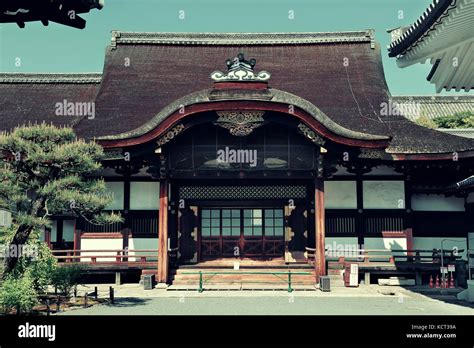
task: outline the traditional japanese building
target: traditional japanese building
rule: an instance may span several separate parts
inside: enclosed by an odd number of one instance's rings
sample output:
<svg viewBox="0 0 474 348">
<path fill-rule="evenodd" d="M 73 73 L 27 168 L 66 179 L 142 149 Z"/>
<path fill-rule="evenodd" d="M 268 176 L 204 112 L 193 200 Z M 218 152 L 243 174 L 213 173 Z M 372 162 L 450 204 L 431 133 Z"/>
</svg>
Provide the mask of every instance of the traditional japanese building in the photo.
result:
<svg viewBox="0 0 474 348">
<path fill-rule="evenodd" d="M 98 227 L 68 216 L 57 216 L 50 240 L 55 247 L 63 239 L 77 250 L 108 249 L 158 249 L 158 282 L 170 282 L 170 269 L 214 259 L 232 259 L 281 260 L 287 264 L 304 264 L 314 259 L 316 277 L 327 274 L 326 248 L 348 247 L 404 251 L 438 249 L 445 238 L 444 248 L 468 249 L 468 232 L 474 232 L 473 213 L 474 195 L 467 190 L 453 192 L 451 185 L 472 175 L 474 170 L 474 140 L 422 127 L 407 119 L 391 96 L 385 80 L 379 44 L 375 41 L 373 30 L 327 33 L 253 33 L 225 34 L 113 32 L 111 45 L 107 48 L 103 74 L 1 74 L 0 79 L 0 127 L 8 131 L 20 124 L 43 121 L 73 126 L 78 136 L 98 141 L 106 150 L 108 158 L 101 173 L 114 195 L 114 203 L 108 208 L 123 213 L 124 223 Z"/>
</svg>

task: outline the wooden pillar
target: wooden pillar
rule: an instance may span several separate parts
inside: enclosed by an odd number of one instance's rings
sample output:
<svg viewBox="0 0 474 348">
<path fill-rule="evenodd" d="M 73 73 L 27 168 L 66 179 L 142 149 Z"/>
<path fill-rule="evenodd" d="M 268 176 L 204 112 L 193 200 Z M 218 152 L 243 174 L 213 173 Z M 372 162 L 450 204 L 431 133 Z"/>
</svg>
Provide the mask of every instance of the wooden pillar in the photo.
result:
<svg viewBox="0 0 474 348">
<path fill-rule="evenodd" d="M 75 221 L 74 232 L 73 247 L 74 251 L 73 255 L 75 256 L 79 256 L 81 253 L 76 251 L 81 249 L 81 230 L 79 230 L 76 228 L 77 224 Z M 81 260 L 79 259 L 74 259 L 74 262 L 78 262 Z"/>
<path fill-rule="evenodd" d="M 357 211 L 355 219 L 357 239 L 358 239 L 358 249 L 365 249 L 365 237 L 366 215 L 363 208 L 363 177 L 362 173 L 358 170 L 356 176 L 356 187 Z"/>
<path fill-rule="evenodd" d="M 315 240 L 316 244 L 315 259 L 315 266 L 316 282 L 320 282 L 319 281 L 320 276 L 326 275 L 325 245 L 325 219 L 324 196 L 324 179 L 318 176 L 315 181 Z"/>
<path fill-rule="evenodd" d="M 52 248 L 51 241 L 51 229 L 49 228 L 45 228 L 44 232 L 44 236 L 45 242 L 50 249 Z"/>
<path fill-rule="evenodd" d="M 163 178 L 160 182 L 159 212 L 158 240 L 158 260 L 157 283 L 166 283 L 168 279 L 168 180 Z"/>
<path fill-rule="evenodd" d="M 407 250 L 414 250 L 413 229 L 413 216 L 411 204 L 412 187 L 410 171 L 409 167 L 406 171 L 404 188 L 405 192 L 405 198 L 404 196 L 405 204 L 404 203 L 405 212 L 403 218 L 405 235 L 406 235 Z M 414 256 L 414 252 L 408 252 L 406 256 Z"/>
</svg>

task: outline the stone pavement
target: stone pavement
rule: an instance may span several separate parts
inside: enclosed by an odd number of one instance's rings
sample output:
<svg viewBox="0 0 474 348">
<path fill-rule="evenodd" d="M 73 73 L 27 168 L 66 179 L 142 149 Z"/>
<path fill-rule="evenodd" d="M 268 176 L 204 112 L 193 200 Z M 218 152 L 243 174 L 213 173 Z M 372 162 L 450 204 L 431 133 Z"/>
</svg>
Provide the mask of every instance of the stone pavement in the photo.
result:
<svg viewBox="0 0 474 348">
<path fill-rule="evenodd" d="M 200 293 L 196 290 L 189 290 L 185 291 L 160 289 L 144 290 L 142 285 L 136 284 L 124 284 L 120 285 L 110 284 L 90 284 L 78 286 L 78 296 L 83 296 L 85 292 L 89 293 L 94 291 L 94 286 L 98 286 L 99 297 L 107 297 L 109 293 L 109 287 L 113 286 L 115 298 L 169 298 L 186 296 L 187 297 L 243 297 L 266 296 L 288 296 L 289 294 L 284 288 L 277 290 L 268 289 L 254 290 L 220 290 L 216 287 L 208 286 L 204 292 Z M 295 286 L 295 290 L 292 294 L 303 297 L 381 297 L 392 296 L 403 297 L 412 296 L 409 291 L 401 287 L 396 286 L 384 287 L 376 285 L 369 285 L 356 288 L 334 288 L 329 292 L 323 292 L 315 288 L 312 289 L 307 287 L 303 290 Z"/>
</svg>

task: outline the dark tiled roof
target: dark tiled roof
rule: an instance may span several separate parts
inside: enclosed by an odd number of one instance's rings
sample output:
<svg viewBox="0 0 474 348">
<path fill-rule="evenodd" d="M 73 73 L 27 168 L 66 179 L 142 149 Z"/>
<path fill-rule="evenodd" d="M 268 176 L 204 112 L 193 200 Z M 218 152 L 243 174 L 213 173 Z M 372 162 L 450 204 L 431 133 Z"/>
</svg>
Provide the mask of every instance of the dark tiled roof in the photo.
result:
<svg viewBox="0 0 474 348">
<path fill-rule="evenodd" d="M 404 116 L 413 121 L 417 119 L 421 116 L 431 119 L 442 116 L 449 116 L 461 112 L 470 111 L 474 111 L 474 95 L 469 96 L 393 96 L 392 101 L 402 105 L 406 105 L 415 104 L 416 107 L 412 108 L 408 107 L 404 108 Z"/>
<path fill-rule="evenodd" d="M 438 129 L 438 131 L 440 131 L 444 132 L 458 136 L 474 139 L 474 128 L 470 128 L 466 129 Z"/>
<path fill-rule="evenodd" d="M 79 116 L 56 116 L 56 103 L 63 103 L 65 100 L 71 102 L 93 102 L 100 85 L 100 74 L 26 74 L 8 73 L 0 75 L 0 130 L 10 130 L 21 124 L 36 123 L 44 122 L 59 125 L 67 125 L 71 126 L 77 123 L 81 117 Z"/>
<path fill-rule="evenodd" d="M 64 83 L 79 84 L 96 84 L 101 82 L 102 77 L 102 73 L 0 73 L 0 83 L 5 84 L 44 84 L 60 84 Z"/>
<path fill-rule="evenodd" d="M 83 117 L 76 127 L 78 135 L 89 138 L 129 133 L 148 124 L 169 105 L 189 94 L 212 88 L 213 83 L 209 76 L 214 70 L 226 70 L 225 61 L 242 51 L 246 57 L 257 59 L 256 71 L 265 70 L 272 74 L 269 84 L 272 88 L 293 94 L 308 101 L 338 125 L 350 131 L 392 138 L 387 153 L 447 153 L 474 149 L 474 143 L 470 140 L 417 126 L 402 116 L 381 116 L 381 105 L 389 103 L 390 97 L 383 71 L 380 48 L 373 40 L 373 31 L 369 31 L 344 33 L 258 34 L 114 33 L 112 43 L 106 51 L 104 72 L 96 100 L 96 117 L 92 120 Z M 7 124 L 35 119 L 59 120 L 44 104 L 60 101 L 67 97 L 61 91 L 61 85 L 45 84 L 0 83 L 0 115 L 15 120 Z M 95 94 L 98 84 L 71 84 L 63 84 L 64 91 L 71 94 L 66 98 L 90 98 Z M 33 110 L 37 103 L 42 110 Z"/>
<path fill-rule="evenodd" d="M 294 45 L 323 43 L 352 42 L 374 42 L 374 30 L 365 30 L 363 31 L 333 32 L 306 32 L 284 33 L 176 33 L 170 32 L 166 33 L 156 32 L 127 32 L 113 31 L 111 47 L 115 48 L 117 44 L 124 45 L 128 44 L 137 45 L 137 44 L 144 45 L 148 44 L 155 45 L 204 45 L 208 46 L 217 45 L 231 46 L 240 45 L 249 46 L 272 45 Z"/>
<path fill-rule="evenodd" d="M 122 45 L 126 33 L 120 33 L 120 40 L 114 37 L 114 46 L 107 49 L 103 82 L 97 98 L 97 119 L 91 122 L 84 120 L 77 128 L 79 133 L 98 137 L 130 131 L 143 125 L 170 103 L 190 93 L 212 87 L 213 83 L 209 76 L 213 71 L 225 69 L 225 59 L 234 57 L 240 52 L 257 60 L 257 70 L 264 70 L 273 74 L 269 86 L 297 95 L 311 102 L 341 126 L 360 132 L 385 135 L 386 128 L 375 115 L 381 100 L 387 99 L 387 88 L 382 70 L 379 48 L 372 50 L 371 30 L 362 35 L 358 33 L 333 34 L 334 42 L 330 41 L 330 35 L 324 34 L 325 43 L 308 43 L 295 33 L 291 44 L 275 44 L 279 34 L 254 34 L 246 36 L 251 44 L 220 44 L 214 40 L 206 41 L 207 34 L 187 34 L 133 34 L 133 39 Z M 350 65 L 345 69 L 342 62 L 347 57 Z M 291 40 L 291 34 L 282 34 L 285 40 Z M 130 67 L 125 67 L 124 61 L 130 58 Z M 235 40 L 235 34 L 229 34 L 231 41 Z M 220 40 L 228 34 L 219 34 Z M 313 34 L 312 38 L 318 38 L 318 34 Z"/>
<path fill-rule="evenodd" d="M 417 41 L 422 40 L 425 35 L 429 35 L 429 30 L 435 25 L 442 23 L 442 16 L 450 7 L 456 5 L 456 0 L 433 0 L 433 1 L 428 8 L 415 23 L 410 26 L 400 37 L 389 45 L 389 57 L 395 57 L 402 54 L 413 45 L 417 43 Z"/>
</svg>

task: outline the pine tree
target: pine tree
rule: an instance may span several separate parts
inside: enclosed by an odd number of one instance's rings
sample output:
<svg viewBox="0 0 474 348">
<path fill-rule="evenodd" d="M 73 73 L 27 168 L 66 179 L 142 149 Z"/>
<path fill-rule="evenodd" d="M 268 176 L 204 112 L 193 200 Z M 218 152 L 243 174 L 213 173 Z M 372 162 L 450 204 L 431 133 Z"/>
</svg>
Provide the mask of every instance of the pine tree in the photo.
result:
<svg viewBox="0 0 474 348">
<path fill-rule="evenodd" d="M 2 237 L 11 246 L 25 245 L 33 232 L 39 232 L 50 226 L 50 217 L 56 214 L 71 214 L 76 217 L 83 217 L 94 223 L 104 224 L 122 221 L 118 214 L 108 214 L 101 212 L 112 199 L 107 193 L 103 179 L 90 179 L 91 175 L 100 169 L 104 153 L 99 144 L 78 139 L 71 128 L 58 128 L 51 125 L 41 124 L 18 127 L 8 133 L 0 133 L 0 207 L 13 211 L 14 223 L 10 235 L 6 236 L 6 228 Z M 10 257 L 7 253 L 3 273 L 3 280 L 14 268 L 18 261 L 18 257 Z"/>
</svg>

